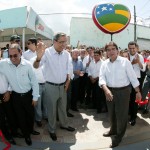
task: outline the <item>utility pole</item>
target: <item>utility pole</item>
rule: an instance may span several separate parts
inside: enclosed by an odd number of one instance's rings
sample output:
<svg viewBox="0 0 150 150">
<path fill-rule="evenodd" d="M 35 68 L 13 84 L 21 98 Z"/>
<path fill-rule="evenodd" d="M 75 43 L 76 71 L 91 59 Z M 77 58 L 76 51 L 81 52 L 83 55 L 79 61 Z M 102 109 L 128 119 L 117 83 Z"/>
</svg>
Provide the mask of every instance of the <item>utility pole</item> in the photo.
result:
<svg viewBox="0 0 150 150">
<path fill-rule="evenodd" d="M 137 42 L 136 27 L 137 27 L 136 16 L 136 9 L 134 4 L 134 41 Z"/>
</svg>

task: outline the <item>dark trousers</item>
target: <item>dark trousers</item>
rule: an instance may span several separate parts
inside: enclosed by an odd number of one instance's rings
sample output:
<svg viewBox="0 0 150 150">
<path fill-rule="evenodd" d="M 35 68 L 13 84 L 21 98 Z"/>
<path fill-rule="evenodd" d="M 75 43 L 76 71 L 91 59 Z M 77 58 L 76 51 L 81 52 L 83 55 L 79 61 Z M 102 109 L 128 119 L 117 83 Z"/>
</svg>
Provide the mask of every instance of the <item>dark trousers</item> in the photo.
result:
<svg viewBox="0 0 150 150">
<path fill-rule="evenodd" d="M 18 93 L 14 92 L 12 92 L 12 100 L 14 109 L 16 113 L 19 125 L 19 126 L 21 130 L 24 135 L 25 139 L 26 138 L 30 137 L 30 133 L 33 131 L 34 119 L 34 107 L 32 105 L 32 91 L 27 92 L 26 94 L 22 94 L 22 95 Z"/>
<path fill-rule="evenodd" d="M 135 102 L 136 98 L 136 93 L 133 87 L 132 88 L 130 96 L 129 108 L 129 112 L 130 118 L 131 120 L 136 119 L 138 110 L 138 104 Z M 140 92 L 141 90 L 141 85 L 139 86 L 140 88 Z M 138 77 L 138 79 L 140 83 L 140 79 Z"/>
<path fill-rule="evenodd" d="M 91 102 L 91 96 L 92 84 L 90 80 L 90 78 L 89 78 L 87 73 L 85 73 L 86 86 L 85 89 L 85 99 L 86 101 L 85 102 L 88 106 Z"/>
<path fill-rule="evenodd" d="M 71 104 L 71 108 L 73 109 L 77 109 L 77 103 L 79 99 L 79 82 L 80 84 L 79 80 L 80 82 L 79 78 L 76 78 L 72 80 L 72 91 Z"/>
<path fill-rule="evenodd" d="M 86 80 L 87 76 L 84 74 L 83 76 L 79 77 L 80 83 L 79 87 L 80 85 L 79 93 L 79 100 L 81 104 L 84 102 L 85 102 L 85 92 L 86 84 Z"/>
<path fill-rule="evenodd" d="M 113 100 L 111 101 L 107 101 L 108 113 L 109 113 L 110 123 L 110 129 L 111 133 L 115 134 L 116 136 L 114 137 L 118 139 L 115 140 L 121 140 L 125 133 L 127 125 L 128 117 L 128 113 L 129 103 L 131 88 L 129 87 L 124 88 L 126 89 L 116 90 L 111 90 L 111 91 L 113 95 Z"/>
<path fill-rule="evenodd" d="M 17 132 L 17 126 L 15 118 L 15 115 L 12 107 L 11 98 L 8 102 L 4 102 L 3 99 L 3 94 L 0 94 L 0 128 L 5 136 L 7 137 L 11 135 L 15 135 Z"/>
<path fill-rule="evenodd" d="M 72 80 L 70 80 L 70 82 L 67 92 L 67 108 L 66 106 L 67 112 L 68 112 L 71 107 L 71 101 L 72 87 Z"/>
<path fill-rule="evenodd" d="M 105 95 L 103 90 L 99 87 L 98 83 L 98 79 L 93 85 L 92 83 L 92 100 L 94 108 L 95 108 L 99 111 L 101 111 L 105 109 L 106 110 L 107 110 L 106 101 Z"/>
</svg>

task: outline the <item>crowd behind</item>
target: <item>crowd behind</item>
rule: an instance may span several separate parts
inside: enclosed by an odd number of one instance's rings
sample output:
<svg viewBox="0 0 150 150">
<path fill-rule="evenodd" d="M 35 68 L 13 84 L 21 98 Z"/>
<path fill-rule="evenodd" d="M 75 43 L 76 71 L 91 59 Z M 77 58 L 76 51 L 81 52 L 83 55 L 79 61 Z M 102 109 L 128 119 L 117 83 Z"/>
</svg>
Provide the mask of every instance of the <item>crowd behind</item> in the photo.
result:
<svg viewBox="0 0 150 150">
<path fill-rule="evenodd" d="M 67 39 L 66 35 L 62 33 L 59 33 L 54 36 L 52 47 L 48 48 L 40 38 L 30 38 L 27 42 L 27 51 L 22 52 L 20 44 L 20 37 L 16 35 L 12 35 L 10 39 L 10 44 L 7 44 L 5 48 L 1 48 L 0 55 L 0 84 L 1 82 L 0 91 L 0 128 L 8 141 L 12 144 L 16 144 L 14 137 L 25 138 L 26 144 L 31 145 L 32 141 L 30 135 L 39 135 L 40 133 L 34 130 L 34 123 L 36 123 L 38 127 L 42 127 L 42 120 L 44 119 L 48 122 L 50 138 L 55 141 L 57 140 L 56 129 L 56 123 L 58 119 L 60 123 L 60 128 L 72 132 L 76 129 L 68 125 L 67 117 L 74 117 L 70 110 L 78 112 L 83 108 L 95 109 L 97 113 L 109 112 L 110 108 L 108 108 L 107 100 L 109 99 L 105 90 L 102 86 L 99 80 L 100 78 L 100 67 L 110 58 L 108 55 L 108 50 L 109 46 L 115 47 L 111 51 L 116 51 L 118 56 L 124 57 L 130 61 L 136 76 L 139 82 L 139 90 L 131 85 L 130 84 L 131 91 L 129 105 L 129 119 L 128 121 L 133 127 L 136 123 L 137 114 L 139 107 L 135 101 L 136 99 L 136 93 L 140 92 L 142 96 L 141 100 L 145 100 L 149 91 L 150 77 L 150 50 L 140 50 L 138 44 L 135 42 L 129 42 L 126 49 L 122 50 L 119 48 L 112 42 L 113 44 L 103 48 L 93 47 L 94 46 L 79 45 L 76 47 L 72 47 L 71 45 L 67 45 Z M 148 104 L 141 108 L 144 113 L 148 113 Z M 109 89 L 113 91 L 124 89 L 119 87 L 110 87 Z M 112 143 L 111 147 L 119 146 L 118 145 L 124 134 L 118 142 L 119 143 Z M 121 68 L 117 68 L 116 75 L 120 73 Z M 109 132 L 103 136 L 109 136 L 113 133 L 109 131 Z M 113 76 L 110 71 L 109 77 Z M 111 119 L 109 123 L 113 123 Z"/>
</svg>

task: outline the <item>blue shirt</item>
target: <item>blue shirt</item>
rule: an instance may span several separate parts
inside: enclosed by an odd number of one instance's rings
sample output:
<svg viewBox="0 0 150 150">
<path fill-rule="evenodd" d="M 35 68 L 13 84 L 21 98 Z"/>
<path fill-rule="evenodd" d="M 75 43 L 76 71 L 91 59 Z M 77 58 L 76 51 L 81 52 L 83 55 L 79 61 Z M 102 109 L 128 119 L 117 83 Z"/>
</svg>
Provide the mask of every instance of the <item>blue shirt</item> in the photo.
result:
<svg viewBox="0 0 150 150">
<path fill-rule="evenodd" d="M 33 100 L 37 101 L 39 96 L 39 86 L 34 72 L 33 69 L 32 65 L 27 61 L 26 60 L 21 58 L 21 61 L 19 65 L 17 66 L 13 65 L 9 58 L 0 61 L 0 72 L 4 74 L 8 80 L 9 83 L 13 91 L 17 92 L 18 93 L 25 93 L 31 90 L 31 89 L 33 90 L 32 94 L 33 96 Z"/>
<path fill-rule="evenodd" d="M 81 60 L 79 59 L 75 60 L 72 60 L 73 68 L 73 72 L 78 70 L 83 71 L 83 65 Z M 79 78 L 79 75 L 74 74 L 74 78 Z"/>
</svg>

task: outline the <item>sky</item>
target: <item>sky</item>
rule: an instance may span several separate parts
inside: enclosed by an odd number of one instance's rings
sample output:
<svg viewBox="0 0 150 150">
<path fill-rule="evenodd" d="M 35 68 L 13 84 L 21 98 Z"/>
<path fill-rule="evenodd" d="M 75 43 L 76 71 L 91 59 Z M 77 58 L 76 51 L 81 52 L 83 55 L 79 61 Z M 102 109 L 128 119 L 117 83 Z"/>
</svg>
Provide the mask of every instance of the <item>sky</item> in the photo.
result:
<svg viewBox="0 0 150 150">
<path fill-rule="evenodd" d="M 59 32 L 63 32 L 69 35 L 70 31 L 70 22 L 72 17 L 77 17 L 92 18 L 92 11 L 95 5 L 106 3 L 117 3 L 125 5 L 129 8 L 133 19 L 134 10 L 134 4 L 136 8 L 136 11 L 137 21 L 140 25 L 144 23 L 143 19 L 146 19 L 150 17 L 150 0 L 0 0 L 0 10 L 1 10 L 18 7 L 27 6 L 32 7 L 33 10 L 38 14 L 50 14 L 48 15 L 40 15 L 40 16 L 47 26 L 51 28 L 54 32 L 54 33 Z M 64 13 L 69 13 L 68 14 L 64 14 L 62 13 Z M 58 13 L 60 14 L 55 14 L 53 13 Z M 131 22 L 133 22 L 132 18 Z M 69 14 L 70 13 L 72 13 L 74 14 Z M 75 13 L 80 13 L 78 14 Z"/>
</svg>

